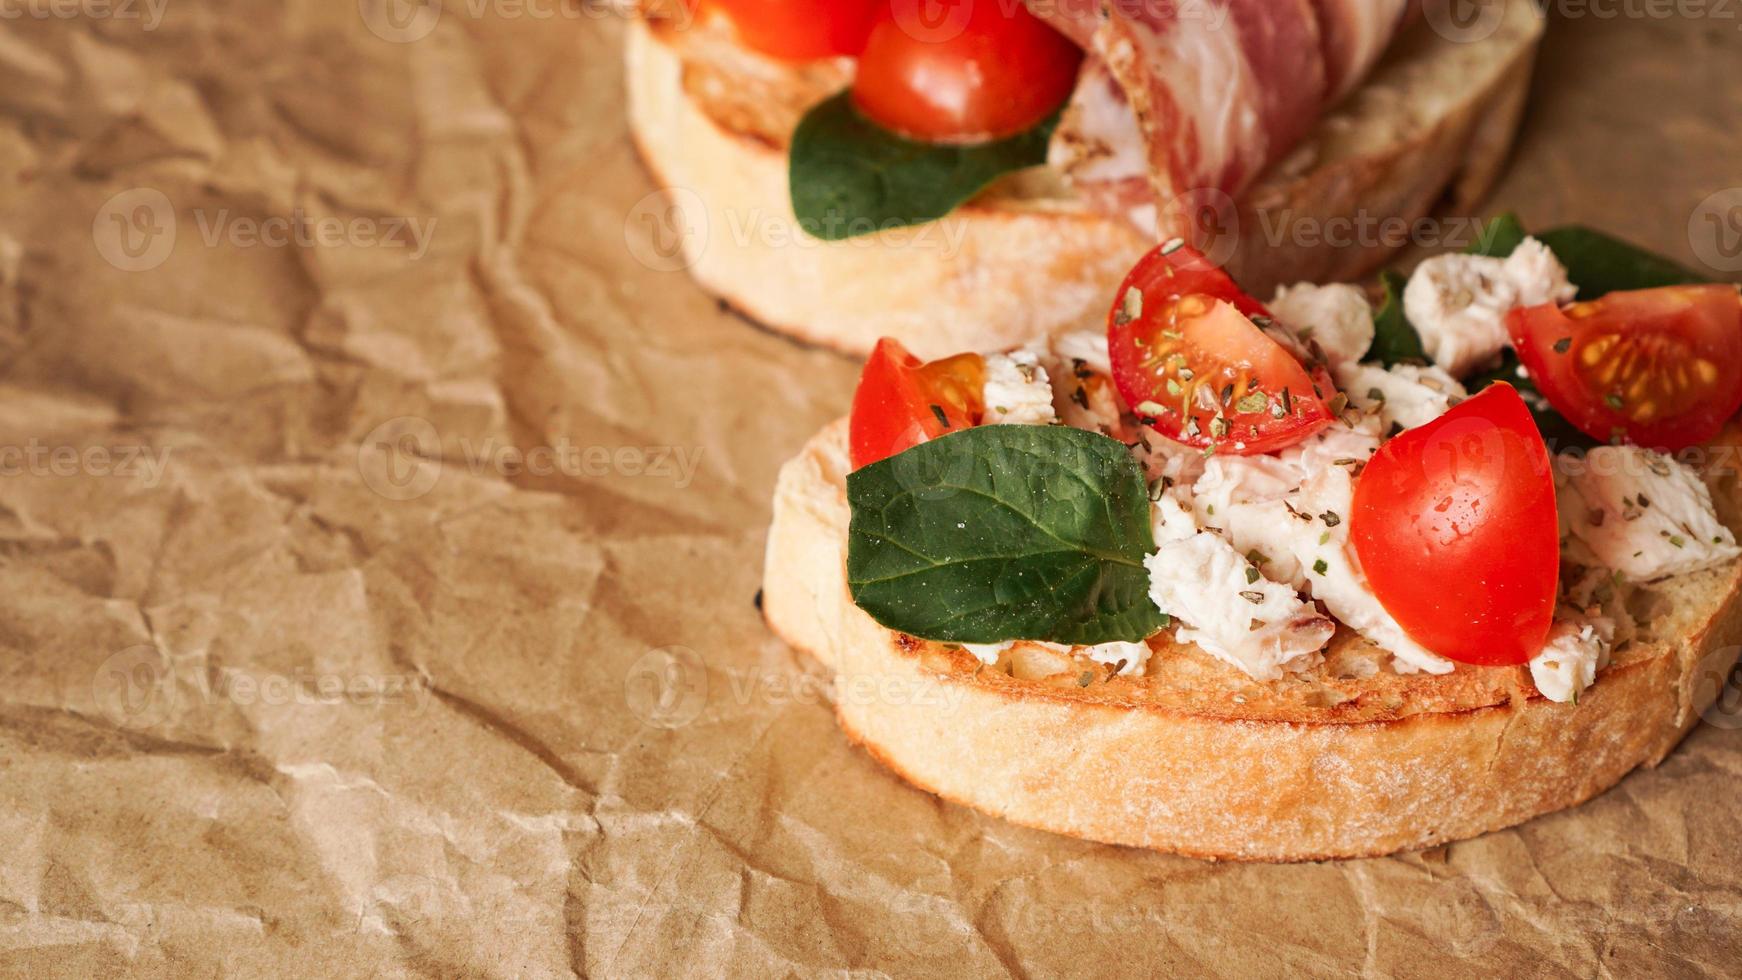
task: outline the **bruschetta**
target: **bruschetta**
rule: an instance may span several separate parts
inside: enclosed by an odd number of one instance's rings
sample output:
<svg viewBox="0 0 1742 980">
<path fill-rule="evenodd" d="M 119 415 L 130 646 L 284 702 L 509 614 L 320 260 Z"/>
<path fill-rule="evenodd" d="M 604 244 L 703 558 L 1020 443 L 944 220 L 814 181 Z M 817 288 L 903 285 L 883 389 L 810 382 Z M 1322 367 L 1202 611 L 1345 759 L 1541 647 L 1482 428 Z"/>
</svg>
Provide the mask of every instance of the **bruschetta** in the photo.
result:
<svg viewBox="0 0 1742 980">
<path fill-rule="evenodd" d="M 871 755 L 925 790 L 1015 822 L 1090 839 L 1216 858 L 1290 860 L 1384 854 L 1473 836 L 1579 803 L 1670 752 L 1724 687 L 1742 641 L 1742 508 L 1732 420 L 1742 403 L 1742 294 L 1583 228 L 1529 235 L 1501 220 L 1476 254 L 1441 255 L 1378 290 L 1296 284 L 1261 301 L 1184 243 L 1170 242 L 1141 259 L 1111 297 L 1104 330 L 1067 332 L 1005 351 L 922 360 L 888 339 L 869 358 L 849 418 L 826 427 L 780 472 L 767 551 L 763 610 L 773 630 L 836 671 L 840 724 Z"/>
</svg>

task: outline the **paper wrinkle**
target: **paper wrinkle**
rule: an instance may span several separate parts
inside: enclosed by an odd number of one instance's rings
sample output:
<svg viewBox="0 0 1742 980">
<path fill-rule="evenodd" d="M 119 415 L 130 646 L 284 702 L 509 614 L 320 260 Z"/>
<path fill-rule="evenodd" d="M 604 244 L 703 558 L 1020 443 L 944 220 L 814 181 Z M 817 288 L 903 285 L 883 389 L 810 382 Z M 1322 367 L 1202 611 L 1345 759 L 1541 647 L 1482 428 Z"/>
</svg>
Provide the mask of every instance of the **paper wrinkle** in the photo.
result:
<svg viewBox="0 0 1742 980">
<path fill-rule="evenodd" d="M 370 33 L 359 4 L 240 5 L 191 0 L 168 5 L 161 26 L 80 17 L 0 20 L 0 363 L 0 447 L 136 447 L 165 459 L 161 473 L 0 474 L 0 974 L 624 976 L 710 974 L 996 975 L 1357 973 L 1726 975 L 1742 957 L 1742 878 L 1733 861 L 1742 742 L 1721 714 L 1665 763 L 1572 812 L 1426 854 L 1355 863 L 1279 867 L 1211 864 L 1052 837 L 942 802 L 892 777 L 836 729 L 825 673 L 770 638 L 753 607 L 775 470 L 811 433 L 846 409 L 856 365 L 748 327 L 676 272 L 642 266 L 629 248 L 653 188 L 630 148 L 622 113 L 621 24 L 602 15 L 537 20 L 508 5 L 447 4 L 429 37 L 401 44 Z M 1607 34 L 1588 20 L 1557 21 L 1523 145 L 1494 210 L 1515 205 L 1536 226 L 1574 219 L 1623 232 L 1682 257 L 1687 209 L 1728 180 L 1741 89 L 1701 86 L 1685 66 L 1711 54 L 1700 24 L 1662 19 Z M 137 188 L 164 194 L 177 222 L 172 248 L 154 269 L 122 270 L 99 249 L 105 205 Z M 237 244 L 267 221 L 404 222 L 404 243 Z M 604 467 L 533 474 L 503 461 L 502 449 L 604 450 Z M 1617 149 L 1617 124 L 1676 137 Z M 657 451 L 690 461 L 665 476 L 645 471 Z"/>
</svg>

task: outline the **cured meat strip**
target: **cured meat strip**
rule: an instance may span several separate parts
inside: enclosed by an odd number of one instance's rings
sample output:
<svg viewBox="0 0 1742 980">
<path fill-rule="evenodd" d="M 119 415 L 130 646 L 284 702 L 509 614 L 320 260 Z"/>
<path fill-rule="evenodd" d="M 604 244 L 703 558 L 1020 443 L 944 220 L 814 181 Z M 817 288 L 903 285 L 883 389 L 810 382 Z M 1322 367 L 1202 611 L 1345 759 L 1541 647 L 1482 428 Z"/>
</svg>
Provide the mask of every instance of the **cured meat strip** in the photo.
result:
<svg viewBox="0 0 1742 980">
<path fill-rule="evenodd" d="M 1325 55 L 1329 95 L 1333 102 L 1357 86 L 1382 55 L 1410 13 L 1420 8 L 1409 0 L 1313 0 L 1318 12 Z"/>
<path fill-rule="evenodd" d="M 1104 15 L 1084 11 L 1080 3 L 1034 0 L 1033 6 L 1076 38 L 1093 22 L 1089 49 L 1116 81 L 1130 112 L 1118 113 L 1096 70 L 1086 71 L 1081 87 L 1061 128 L 1055 158 L 1079 184 L 1109 177 L 1124 179 L 1131 175 L 1086 172 L 1080 164 L 1114 155 L 1131 144 L 1130 121 L 1134 119 L 1157 200 L 1165 204 L 1183 194 L 1208 189 L 1235 193 L 1309 128 L 1326 100 L 1326 76 L 1317 15 L 1309 0 L 1103 0 Z"/>
<path fill-rule="evenodd" d="M 1177 224 L 1183 213 L 1169 203 L 1210 190 L 1235 195 L 1310 130 L 1327 104 L 1363 77 L 1393 36 L 1410 0 L 1028 0 L 1032 10 L 1086 47 L 1091 56 L 1053 142 L 1051 162 L 1069 175 L 1093 205 L 1111 205 L 1139 222 L 1149 214 Z M 1151 193 L 1140 204 L 1139 178 L 1147 178 Z M 1155 229 L 1162 235 L 1180 231 L 1172 227 Z"/>
<path fill-rule="evenodd" d="M 1137 228 L 1150 229 L 1156 225 L 1156 203 L 1149 175 L 1149 152 L 1123 90 L 1104 62 L 1092 57 L 1086 60 L 1078 83 L 1049 147 L 1048 164 L 1068 175 L 1087 205 L 1101 212 L 1126 216 Z"/>
</svg>

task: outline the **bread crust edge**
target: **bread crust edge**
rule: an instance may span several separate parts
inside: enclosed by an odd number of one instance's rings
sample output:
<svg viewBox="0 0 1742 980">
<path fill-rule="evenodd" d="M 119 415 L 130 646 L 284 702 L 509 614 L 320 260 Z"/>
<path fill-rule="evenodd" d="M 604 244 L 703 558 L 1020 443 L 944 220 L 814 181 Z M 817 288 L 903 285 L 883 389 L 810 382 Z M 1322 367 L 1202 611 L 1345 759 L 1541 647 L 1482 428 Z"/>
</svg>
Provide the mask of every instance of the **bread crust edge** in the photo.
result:
<svg viewBox="0 0 1742 980">
<path fill-rule="evenodd" d="M 1468 710 L 1414 714 L 1396 720 L 1309 724 L 1296 721 L 1230 720 L 1149 706 L 1132 708 L 1072 698 L 1070 691 L 984 682 L 927 664 L 924 644 L 888 631 L 852 604 L 845 582 L 845 419 L 825 428 L 780 471 L 767 547 L 763 611 L 774 633 L 834 669 L 838 720 L 849 738 L 885 767 L 922 790 L 1009 822 L 1079 838 L 1212 859 L 1288 862 L 1382 855 L 1465 839 L 1577 805 L 1608 789 L 1637 767 L 1655 765 L 1697 724 L 1735 662 L 1742 631 L 1742 572 L 1726 576 L 1707 596 L 1695 630 L 1652 656 L 1605 670 L 1577 705 L 1556 704 L 1538 696 Z"/>
</svg>

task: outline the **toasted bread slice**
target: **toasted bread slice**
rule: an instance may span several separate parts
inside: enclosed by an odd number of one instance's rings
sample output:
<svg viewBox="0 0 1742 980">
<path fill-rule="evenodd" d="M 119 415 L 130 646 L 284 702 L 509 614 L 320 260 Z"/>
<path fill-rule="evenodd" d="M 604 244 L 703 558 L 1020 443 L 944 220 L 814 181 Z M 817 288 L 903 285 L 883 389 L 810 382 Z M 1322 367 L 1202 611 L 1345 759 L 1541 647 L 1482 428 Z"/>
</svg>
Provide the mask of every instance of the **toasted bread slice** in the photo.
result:
<svg viewBox="0 0 1742 980">
<path fill-rule="evenodd" d="M 852 603 L 845 580 L 847 427 L 844 419 L 822 430 L 779 474 L 767 551 L 763 609 L 773 631 L 835 669 L 840 724 L 870 754 L 921 789 L 1013 822 L 1088 839 L 1214 858 L 1286 861 L 1387 854 L 1474 836 L 1582 802 L 1616 783 L 1634 767 L 1658 763 L 1701 718 L 1727 677 L 1742 641 L 1742 563 L 1671 580 L 1643 598 L 1654 608 L 1645 633 L 1623 646 L 1575 705 L 1555 704 L 1536 693 L 1525 668 L 1459 668 L 1449 675 L 1397 674 L 1368 642 L 1345 629 L 1334 639 L 1320 668 L 1270 684 L 1253 680 L 1196 649 L 1158 636 L 1147 674 L 1122 678 L 1089 661 L 1019 644 L 1006 667 L 987 667 L 958 647 L 921 641 L 883 628 Z M 1742 524 L 1736 481 L 1731 473 L 1716 488 L 1721 518 L 1733 528 Z"/>
<path fill-rule="evenodd" d="M 654 175 L 684 211 L 683 259 L 702 286 L 769 327 L 811 342 L 862 355 L 882 336 L 896 336 L 922 357 L 1014 346 L 1041 335 L 1100 321 L 1122 276 L 1152 243 L 1126 222 L 1091 210 L 1047 167 L 1010 175 L 945 219 L 902 232 L 832 243 L 802 237 L 789 205 L 787 143 L 805 109 L 846 85 L 851 67 L 838 61 L 791 68 L 742 51 L 724 31 L 703 25 L 681 30 L 657 18 L 629 25 L 626 62 L 630 129 Z M 1381 264 L 1400 243 L 1398 232 L 1442 203 L 1461 214 L 1488 190 L 1501 167 L 1521 115 L 1543 17 L 1531 0 L 1508 0 L 1505 17 L 1492 36 L 1455 44 L 1420 23 L 1398 42 L 1366 84 L 1320 121 L 1313 133 L 1239 201 L 1229 222 L 1237 240 L 1228 268 L 1250 291 L 1265 297 L 1278 283 L 1355 279 Z"/>
</svg>

